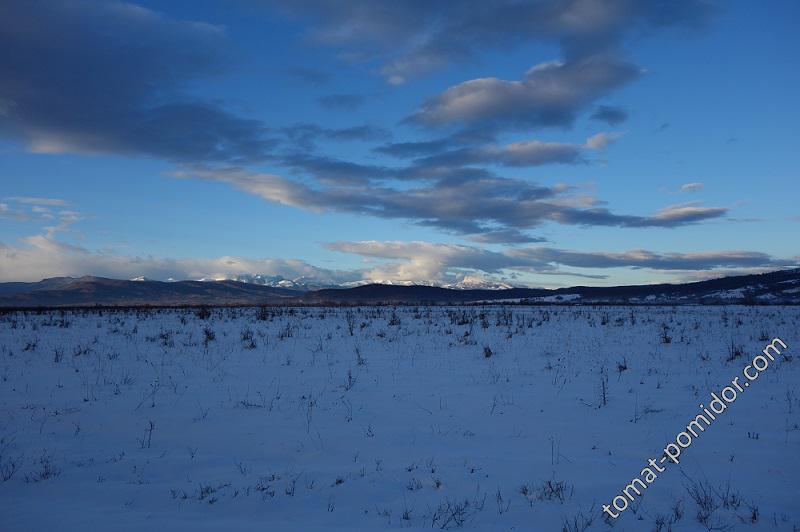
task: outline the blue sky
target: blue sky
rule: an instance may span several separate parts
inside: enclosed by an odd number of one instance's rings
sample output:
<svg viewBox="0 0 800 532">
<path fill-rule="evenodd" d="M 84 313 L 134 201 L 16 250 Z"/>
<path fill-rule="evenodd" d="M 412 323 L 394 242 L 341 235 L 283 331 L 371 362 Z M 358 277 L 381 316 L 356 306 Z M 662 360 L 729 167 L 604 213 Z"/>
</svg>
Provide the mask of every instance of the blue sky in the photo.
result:
<svg viewBox="0 0 800 532">
<path fill-rule="evenodd" d="M 800 44 L 794 28 L 800 9 L 795 2 L 635 2 L 628 0 L 557 0 L 447 3 L 371 1 L 105 2 L 56 0 L 48 2 L 4 2 L 0 14 L 0 154 L 0 281 L 89 274 L 126 278 L 218 278 L 249 274 L 314 277 L 325 282 L 377 281 L 455 283 L 467 278 L 536 286 L 599 285 L 676 281 L 789 267 L 798 263 L 797 152 Z"/>
</svg>

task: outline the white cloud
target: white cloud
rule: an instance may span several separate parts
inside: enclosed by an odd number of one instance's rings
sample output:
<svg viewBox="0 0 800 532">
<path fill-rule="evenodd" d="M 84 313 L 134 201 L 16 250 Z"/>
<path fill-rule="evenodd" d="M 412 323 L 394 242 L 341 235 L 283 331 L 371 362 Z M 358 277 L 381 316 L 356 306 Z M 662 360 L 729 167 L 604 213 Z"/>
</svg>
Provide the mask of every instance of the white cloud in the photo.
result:
<svg viewBox="0 0 800 532">
<path fill-rule="evenodd" d="M 80 213 L 72 210 L 63 209 L 57 213 L 52 212 L 54 207 L 66 207 L 68 204 L 65 200 L 54 198 L 20 196 L 4 197 L 5 202 L 0 203 L 0 218 L 12 219 L 19 221 L 33 221 L 50 223 L 58 217 L 58 225 L 46 229 L 53 231 L 65 230 L 67 226 L 81 219 Z"/>
<path fill-rule="evenodd" d="M 686 221 L 697 220 L 702 220 L 724 214 L 728 210 L 724 208 L 703 207 L 699 206 L 699 202 L 686 202 L 688 203 L 668 206 L 656 212 L 654 216 L 655 219 L 667 222 L 674 220 L 682 220 Z"/>
<path fill-rule="evenodd" d="M 704 187 L 704 183 L 700 182 L 690 182 L 680 186 L 680 192 L 691 192 L 699 190 Z"/>
<path fill-rule="evenodd" d="M 6 198 L 6 200 L 27 205 L 42 206 L 66 206 L 67 204 L 66 200 L 55 198 L 38 197 L 24 196 L 14 196 L 12 197 Z"/>
<path fill-rule="evenodd" d="M 640 72 L 636 66 L 611 55 L 598 54 L 569 62 L 551 61 L 534 66 L 519 80 L 506 80 L 495 78 L 483 78 L 466 81 L 452 87 L 426 102 L 411 118 L 419 123 L 431 126 L 454 124 L 493 128 L 523 128 L 549 126 L 568 126 L 572 123 L 578 111 L 611 90 L 622 86 L 636 78 Z"/>
<path fill-rule="evenodd" d="M 613 133 L 601 132 L 587 139 L 585 146 L 590 149 L 597 150 L 603 150 L 622 136 L 622 133 Z"/>
<path fill-rule="evenodd" d="M 792 261 L 776 259 L 764 253 L 748 251 L 723 251 L 690 253 L 658 252 L 646 250 L 632 250 L 621 252 L 587 252 L 544 247 L 523 247 L 494 251 L 469 246 L 423 242 L 381 241 L 362 241 L 358 242 L 334 242 L 326 245 L 329 249 L 389 261 L 365 272 L 364 277 L 376 279 L 452 281 L 454 277 L 465 272 L 480 272 L 492 275 L 504 275 L 513 271 L 537 274 L 568 274 L 560 268 L 565 267 L 592 269 L 624 268 L 647 269 L 655 271 L 700 271 L 721 268 L 774 268 L 791 265 Z"/>
<path fill-rule="evenodd" d="M 511 167 L 523 167 L 538 166 L 555 163 L 566 164 L 579 164 L 587 162 L 583 154 L 588 150 L 601 151 L 622 135 L 618 133 L 611 133 L 603 132 L 590 137 L 582 144 L 542 141 L 533 139 L 517 141 L 507 144 L 492 144 L 448 150 L 416 161 L 422 168 L 449 165 L 457 168 L 462 166 L 478 164 L 494 164 Z"/>
<path fill-rule="evenodd" d="M 171 278 L 179 279 L 224 278 L 247 274 L 281 275 L 290 279 L 304 276 L 318 279 L 323 282 L 346 282 L 358 278 L 358 274 L 318 268 L 301 260 L 285 259 L 254 259 L 230 256 L 182 259 L 147 256 L 134 256 L 108 252 L 99 252 L 62 242 L 49 235 L 38 235 L 24 239 L 21 247 L 0 243 L 0 281 L 37 281 L 47 277 L 92 275 L 126 279 L 140 276 L 164 280 Z"/>
<path fill-rule="evenodd" d="M 312 278 L 322 283 L 338 284 L 357 281 L 427 282 L 450 283 L 459 282 L 467 276 L 479 276 L 498 281 L 523 275 L 598 275 L 597 270 L 612 268 L 631 268 L 667 272 L 711 271 L 721 268 L 776 268 L 795 264 L 789 260 L 776 259 L 764 253 L 745 251 L 726 251 L 687 253 L 656 252 L 645 250 L 632 250 L 621 252 L 587 252 L 544 247 L 523 247 L 494 251 L 472 246 L 414 241 L 343 241 L 324 244 L 328 249 L 369 259 L 365 268 L 349 270 L 334 270 L 317 267 L 301 260 L 273 258 L 250 258 L 229 256 L 179 259 L 162 257 L 126 255 L 111 251 L 99 252 L 63 242 L 49 235 L 38 235 L 24 239 L 21 245 L 0 244 L 0 281 L 36 281 L 48 277 L 93 275 L 117 278 L 131 278 L 142 276 L 154 279 L 218 279 L 250 274 L 278 275 L 291 279 L 299 277 Z M 590 270 L 578 273 L 564 271 L 564 267 Z"/>
</svg>

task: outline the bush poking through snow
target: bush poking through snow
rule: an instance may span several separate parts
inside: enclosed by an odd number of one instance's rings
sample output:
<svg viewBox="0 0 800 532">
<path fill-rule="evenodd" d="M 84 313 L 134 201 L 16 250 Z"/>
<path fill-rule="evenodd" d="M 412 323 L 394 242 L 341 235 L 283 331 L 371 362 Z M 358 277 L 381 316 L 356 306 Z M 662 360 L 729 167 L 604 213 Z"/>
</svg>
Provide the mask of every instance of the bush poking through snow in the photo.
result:
<svg viewBox="0 0 800 532">
<path fill-rule="evenodd" d="M 593 519 L 591 516 L 592 512 L 591 510 L 588 517 L 581 512 L 569 519 L 565 518 L 562 523 L 562 532 L 584 532 L 592 525 Z"/>
<path fill-rule="evenodd" d="M 462 528 L 472 514 L 471 504 L 468 498 L 461 501 L 455 501 L 447 499 L 438 505 L 436 509 L 431 516 L 431 527 L 446 530 L 458 528 Z"/>
</svg>

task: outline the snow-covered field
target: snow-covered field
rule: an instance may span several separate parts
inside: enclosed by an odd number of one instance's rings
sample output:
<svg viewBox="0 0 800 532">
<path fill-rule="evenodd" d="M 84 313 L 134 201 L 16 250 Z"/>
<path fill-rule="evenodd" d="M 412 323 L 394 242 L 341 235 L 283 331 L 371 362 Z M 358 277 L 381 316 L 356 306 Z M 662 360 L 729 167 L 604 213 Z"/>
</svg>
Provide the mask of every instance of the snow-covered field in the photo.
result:
<svg viewBox="0 0 800 532">
<path fill-rule="evenodd" d="M 782 307 L 550 307 L 408 307 L 273 309 L 216 309 L 208 317 L 191 310 L 0 314 L 0 531 L 62 530 L 347 530 L 438 529 L 570 531 L 800 530 L 800 361 L 794 352 L 800 338 L 800 308 Z M 720 392 L 773 337 L 781 337 L 790 348 L 721 415 L 618 519 L 604 519 L 602 510 L 695 416 L 712 391 Z"/>
</svg>

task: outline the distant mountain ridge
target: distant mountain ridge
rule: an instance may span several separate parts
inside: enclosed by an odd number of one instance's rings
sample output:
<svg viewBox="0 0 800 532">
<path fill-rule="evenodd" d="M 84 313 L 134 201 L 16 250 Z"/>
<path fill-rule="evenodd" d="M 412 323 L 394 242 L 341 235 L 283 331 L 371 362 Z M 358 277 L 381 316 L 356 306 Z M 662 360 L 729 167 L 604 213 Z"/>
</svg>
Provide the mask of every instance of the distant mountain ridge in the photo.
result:
<svg viewBox="0 0 800 532">
<path fill-rule="evenodd" d="M 279 275 L 243 274 L 232 277 L 228 280 L 244 283 L 279 288 L 283 288 L 302 291 L 307 291 L 325 288 L 331 288 L 339 286 L 336 283 L 303 276 L 291 279 Z"/>
<path fill-rule="evenodd" d="M 289 279 L 279 275 L 274 276 L 254 274 L 232 276 L 229 280 L 266 286 L 306 291 L 310 291 L 329 288 L 351 288 L 366 285 L 374 284 L 404 286 L 420 285 L 425 286 L 436 286 L 461 290 L 468 289 L 489 289 L 496 290 L 512 288 L 515 286 L 503 282 L 491 281 L 478 277 L 466 276 L 460 281 L 453 283 L 423 283 L 373 280 L 365 281 L 355 281 L 338 284 L 330 280 L 327 281 L 308 277 L 301 277 Z M 201 279 L 207 281 L 209 279 Z"/>
<path fill-rule="evenodd" d="M 31 283 L 0 283 L 0 307 L 52 307 L 98 305 L 122 306 L 161 305 L 249 305 L 265 302 L 275 303 L 285 299 L 297 298 L 304 293 L 299 291 L 230 281 L 179 281 L 169 282 L 146 280 L 123 280 L 87 276 L 78 278 L 58 277 Z"/>
<path fill-rule="evenodd" d="M 800 268 L 754 275 L 734 276 L 682 284 L 635 285 L 610 287 L 590 287 L 580 286 L 555 289 L 533 288 L 463 289 L 418 285 L 367 284 L 349 288 L 326 288 L 307 290 L 232 280 L 208 281 L 155 281 L 142 278 L 123 280 L 87 276 L 78 278 L 58 277 L 31 283 L 16 282 L 0 283 L 0 307 L 34 308 L 40 307 L 93 306 L 168 306 L 237 305 L 250 306 L 284 304 L 324 305 L 329 304 L 403 304 L 444 303 L 455 304 L 493 302 L 536 304 L 591 304 L 600 303 L 625 304 L 800 304 Z"/>
</svg>

